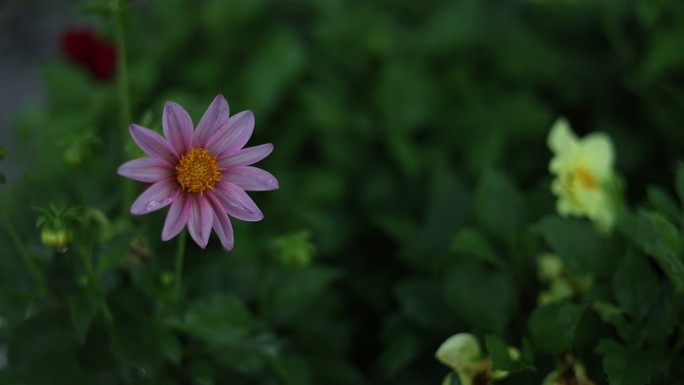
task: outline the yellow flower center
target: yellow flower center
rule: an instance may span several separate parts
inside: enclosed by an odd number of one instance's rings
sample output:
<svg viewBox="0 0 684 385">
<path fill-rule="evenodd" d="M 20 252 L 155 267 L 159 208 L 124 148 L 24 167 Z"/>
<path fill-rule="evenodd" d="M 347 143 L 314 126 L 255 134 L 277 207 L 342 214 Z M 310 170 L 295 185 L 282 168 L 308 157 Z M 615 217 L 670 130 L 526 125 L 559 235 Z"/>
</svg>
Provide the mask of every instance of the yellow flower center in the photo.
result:
<svg viewBox="0 0 684 385">
<path fill-rule="evenodd" d="M 220 169 L 217 164 L 216 157 L 210 155 L 208 149 L 195 148 L 191 148 L 190 151 L 182 156 L 179 163 L 175 168 L 177 181 L 185 191 L 196 193 L 201 193 L 207 189 L 213 190 L 216 182 L 220 181 Z"/>
<path fill-rule="evenodd" d="M 598 186 L 598 182 L 596 178 L 587 168 L 581 166 L 572 171 L 571 176 L 572 180 L 577 180 L 584 188 L 589 189 L 593 189 Z"/>
</svg>

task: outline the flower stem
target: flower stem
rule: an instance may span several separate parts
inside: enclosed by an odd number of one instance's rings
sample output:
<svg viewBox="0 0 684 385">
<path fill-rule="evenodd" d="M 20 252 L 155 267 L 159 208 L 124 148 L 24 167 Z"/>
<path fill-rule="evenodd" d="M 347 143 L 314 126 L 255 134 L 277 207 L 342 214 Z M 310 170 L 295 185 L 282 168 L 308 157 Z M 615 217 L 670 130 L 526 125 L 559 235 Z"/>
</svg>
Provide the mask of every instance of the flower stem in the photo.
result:
<svg viewBox="0 0 684 385">
<path fill-rule="evenodd" d="M 122 127 L 126 127 L 130 121 L 130 106 L 128 80 L 126 49 L 123 21 L 123 0 L 118 0 L 113 10 L 114 30 L 116 44 L 119 50 L 119 58 L 117 67 L 118 71 L 118 76 L 117 80 L 119 105 L 120 123 Z"/>
<path fill-rule="evenodd" d="M 4 225 L 16 249 L 22 258 L 25 265 L 35 280 L 41 288 L 49 292 L 48 284 L 40 270 L 24 247 L 12 224 L 4 212 L 2 215 Z"/>
<path fill-rule="evenodd" d="M 115 41 L 118 48 L 117 79 L 117 89 L 119 109 L 119 127 L 124 137 L 123 144 L 128 140 L 128 131 L 124 129 L 131 122 L 130 99 L 128 80 L 127 57 L 123 18 L 124 4 L 125 0 L 115 0 L 114 5 L 112 10 L 113 18 Z M 123 182 L 122 191 L 122 211 L 126 212 L 132 201 L 133 193 L 133 185 L 131 180 L 127 179 Z"/>
<path fill-rule="evenodd" d="M 185 252 L 185 247 L 187 235 L 187 231 L 183 230 L 178 237 L 178 241 L 176 253 L 175 264 L 175 280 L 174 297 L 177 303 L 180 299 L 181 283 L 182 278 L 183 263 Z"/>
</svg>

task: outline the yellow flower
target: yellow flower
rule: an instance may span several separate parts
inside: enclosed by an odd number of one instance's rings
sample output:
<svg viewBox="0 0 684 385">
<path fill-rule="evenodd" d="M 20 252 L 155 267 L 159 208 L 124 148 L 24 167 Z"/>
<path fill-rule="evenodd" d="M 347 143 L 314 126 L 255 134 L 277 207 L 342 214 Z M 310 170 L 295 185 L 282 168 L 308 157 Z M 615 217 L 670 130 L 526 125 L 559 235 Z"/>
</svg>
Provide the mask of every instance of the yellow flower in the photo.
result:
<svg viewBox="0 0 684 385">
<path fill-rule="evenodd" d="M 549 165 L 550 172 L 556 176 L 551 185 L 552 192 L 558 196 L 557 209 L 561 216 L 589 217 L 601 230 L 609 231 L 614 223 L 616 212 L 610 186 L 615 180 L 613 168 L 614 162 L 614 153 L 612 143 L 609 137 L 602 133 L 592 133 L 580 139 L 573 133 L 567 120 L 563 118 L 559 118 L 552 127 L 548 139 L 548 144 L 554 155 Z"/>
</svg>

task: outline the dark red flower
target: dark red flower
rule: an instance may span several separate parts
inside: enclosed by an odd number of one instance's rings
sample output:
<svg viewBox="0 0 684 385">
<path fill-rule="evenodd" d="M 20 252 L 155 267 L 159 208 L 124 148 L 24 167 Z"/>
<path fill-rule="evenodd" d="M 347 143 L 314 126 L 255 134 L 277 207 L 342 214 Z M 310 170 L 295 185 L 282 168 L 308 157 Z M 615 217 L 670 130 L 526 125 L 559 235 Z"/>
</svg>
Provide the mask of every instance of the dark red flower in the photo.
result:
<svg viewBox="0 0 684 385">
<path fill-rule="evenodd" d="M 61 41 L 61 51 L 64 56 L 77 65 L 86 70 L 95 78 L 99 80 L 108 80 L 112 78 L 116 70 L 116 61 L 117 57 L 115 48 L 112 43 L 97 36 L 92 30 L 85 28 L 75 28 L 65 32 L 62 36 Z"/>
</svg>

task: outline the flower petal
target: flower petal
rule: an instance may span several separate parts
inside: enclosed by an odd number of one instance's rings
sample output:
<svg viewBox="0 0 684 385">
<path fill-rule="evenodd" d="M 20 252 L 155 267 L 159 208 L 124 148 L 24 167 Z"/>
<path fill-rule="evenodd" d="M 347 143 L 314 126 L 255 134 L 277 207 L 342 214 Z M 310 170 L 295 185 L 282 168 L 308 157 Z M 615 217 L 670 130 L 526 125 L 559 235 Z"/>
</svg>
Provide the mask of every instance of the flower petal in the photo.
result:
<svg viewBox="0 0 684 385">
<path fill-rule="evenodd" d="M 224 96 L 219 93 L 207 109 L 194 132 L 192 147 L 199 148 L 205 148 L 209 139 L 229 118 L 229 106 Z"/>
<path fill-rule="evenodd" d="M 587 136 L 582 139 L 581 143 L 583 151 L 583 155 L 587 163 L 588 167 L 598 174 L 598 176 L 601 180 L 611 174 L 614 166 L 614 152 L 611 140 L 606 134 L 598 132 L 587 135 Z"/>
<path fill-rule="evenodd" d="M 244 221 L 259 221 L 264 217 L 262 212 L 242 188 L 232 183 L 222 181 L 216 184 L 216 188 L 213 192 L 223 207 L 231 216 Z"/>
<path fill-rule="evenodd" d="M 190 215 L 188 223 L 188 229 L 190 234 L 193 239 L 203 250 L 207 245 L 213 222 L 213 211 L 206 198 L 198 194 L 189 194 L 190 202 Z"/>
<path fill-rule="evenodd" d="M 154 183 L 173 176 L 174 167 L 166 161 L 160 158 L 138 158 L 127 162 L 120 166 L 117 171 L 118 174 L 140 182 Z"/>
<path fill-rule="evenodd" d="M 156 132 L 144 127 L 134 124 L 130 124 L 129 130 L 134 140 L 142 150 L 152 157 L 162 158 L 173 165 L 179 158 L 178 154 L 168 141 L 168 140 Z"/>
<path fill-rule="evenodd" d="M 232 250 L 234 245 L 234 232 L 228 215 L 225 209 L 221 204 L 213 192 L 206 190 L 205 195 L 213 210 L 214 216 L 213 228 L 219 238 L 224 249 L 228 251 Z"/>
<path fill-rule="evenodd" d="M 212 135 L 207 144 L 207 147 L 211 153 L 216 155 L 219 160 L 235 153 L 245 145 L 251 136 L 253 132 L 255 121 L 252 111 L 243 111 L 231 117 Z"/>
<path fill-rule="evenodd" d="M 172 203 L 177 197 L 180 191 L 180 188 L 175 181 L 175 179 L 168 178 L 155 183 L 142 193 L 133 203 L 131 209 L 131 213 L 137 215 L 147 214 L 148 213 L 162 208 Z"/>
<path fill-rule="evenodd" d="M 267 157 L 273 150 L 273 145 L 269 143 L 262 145 L 240 149 L 237 153 L 230 155 L 218 162 L 218 167 L 225 168 L 233 166 L 244 166 L 256 163 Z"/>
<path fill-rule="evenodd" d="M 188 198 L 188 194 L 181 192 L 171 205 L 165 221 L 164 227 L 162 233 L 162 240 L 167 241 L 173 238 L 180 233 L 180 232 L 187 223 L 190 216 L 190 199 Z"/>
<path fill-rule="evenodd" d="M 262 169 L 250 166 L 235 166 L 224 170 L 222 177 L 222 181 L 230 182 L 235 184 L 246 191 L 265 191 L 274 190 L 279 188 L 279 184 L 276 178 L 270 173 Z"/>
<path fill-rule="evenodd" d="M 187 111 L 181 106 L 174 102 L 166 102 L 163 112 L 162 121 L 163 130 L 166 137 L 175 149 L 179 155 L 183 155 L 189 151 L 192 142 L 193 134 L 193 123 Z"/>
<path fill-rule="evenodd" d="M 556 120 L 550 131 L 547 139 L 549 148 L 556 154 L 573 152 L 579 140 L 572 130 L 567 119 L 561 117 Z"/>
</svg>

